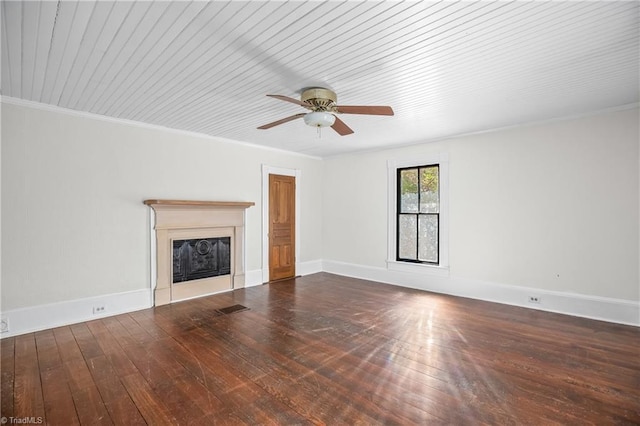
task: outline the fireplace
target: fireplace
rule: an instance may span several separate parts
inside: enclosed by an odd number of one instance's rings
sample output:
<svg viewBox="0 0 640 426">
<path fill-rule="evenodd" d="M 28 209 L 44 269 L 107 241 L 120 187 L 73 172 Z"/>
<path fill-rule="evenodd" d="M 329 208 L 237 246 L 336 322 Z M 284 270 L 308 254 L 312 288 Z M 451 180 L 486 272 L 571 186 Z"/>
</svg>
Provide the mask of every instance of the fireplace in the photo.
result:
<svg viewBox="0 0 640 426">
<path fill-rule="evenodd" d="M 255 204 L 251 202 L 225 202 L 169 200 L 144 200 L 145 204 L 151 207 L 150 223 L 152 228 L 151 235 L 152 258 L 151 267 L 152 284 L 156 306 L 233 289 L 244 287 L 244 231 L 245 209 Z"/>
<path fill-rule="evenodd" d="M 230 274 L 230 237 L 219 237 L 217 238 L 191 239 L 183 240 L 173 240 L 173 271 L 172 284 L 217 276 Z"/>
</svg>

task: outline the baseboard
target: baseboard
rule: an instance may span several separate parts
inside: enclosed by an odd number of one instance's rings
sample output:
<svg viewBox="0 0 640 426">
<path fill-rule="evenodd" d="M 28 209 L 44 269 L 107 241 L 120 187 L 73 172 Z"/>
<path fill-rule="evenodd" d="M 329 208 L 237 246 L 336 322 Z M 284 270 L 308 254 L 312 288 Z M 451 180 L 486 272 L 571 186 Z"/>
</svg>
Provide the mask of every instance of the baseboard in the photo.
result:
<svg viewBox="0 0 640 426">
<path fill-rule="evenodd" d="M 152 294 L 149 288 L 134 291 L 73 300 L 49 304 L 4 311 L 0 313 L 0 318 L 4 324 L 8 324 L 8 331 L 0 333 L 0 338 L 9 337 L 77 323 L 153 307 Z M 322 260 L 296 263 L 297 275 L 306 275 L 322 271 Z M 245 288 L 263 284 L 263 269 L 245 272 Z M 105 306 L 104 311 L 94 314 L 95 306 Z"/>
<path fill-rule="evenodd" d="M 450 276 L 425 275 L 328 260 L 304 261 L 296 265 L 298 275 L 307 275 L 324 271 L 335 274 L 435 292 L 552 312 L 634 326 L 640 326 L 640 304 L 632 301 L 523 287 L 466 279 Z M 4 311 L 0 313 L 1 320 L 8 322 L 9 330 L 0 334 L 0 338 L 8 337 L 101 318 L 148 308 L 152 306 L 152 297 L 150 289 L 139 290 Z M 245 272 L 245 287 L 262 285 L 263 269 Z M 105 311 L 94 315 L 93 308 L 97 306 L 105 306 Z M 536 296 L 541 303 L 529 303 L 529 296 Z"/>
<path fill-rule="evenodd" d="M 257 269 L 259 270 L 245 271 L 245 287 L 251 287 L 261 285 L 263 284 L 263 270 L 261 269 Z"/>
<path fill-rule="evenodd" d="M 5 311 L 1 313 L 2 320 L 7 322 L 9 331 L 1 333 L 0 337 L 3 338 L 87 321 L 139 310 L 148 308 L 152 306 L 151 292 L 149 288 L 133 291 L 80 299 Z M 94 307 L 104 307 L 103 311 L 94 314 Z"/>
<path fill-rule="evenodd" d="M 322 261 L 323 271 L 340 275 L 380 282 L 406 287 L 505 304 L 593 319 L 622 324 L 640 326 L 640 306 L 639 302 L 571 293 L 508 285 L 460 278 L 453 276 L 445 277 L 394 271 L 386 269 L 329 260 Z M 529 297 L 538 297 L 539 303 L 529 303 Z"/>
<path fill-rule="evenodd" d="M 296 271 L 297 275 L 303 276 L 321 272 L 323 271 L 323 260 L 313 260 L 315 261 L 300 262 L 296 263 Z"/>
</svg>

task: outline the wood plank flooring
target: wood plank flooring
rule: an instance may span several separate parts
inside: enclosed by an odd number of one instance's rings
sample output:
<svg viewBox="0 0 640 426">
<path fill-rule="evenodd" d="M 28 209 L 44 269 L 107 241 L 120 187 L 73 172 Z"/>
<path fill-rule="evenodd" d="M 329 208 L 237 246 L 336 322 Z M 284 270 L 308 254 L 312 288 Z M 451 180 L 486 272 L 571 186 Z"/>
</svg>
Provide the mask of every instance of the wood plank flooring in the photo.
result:
<svg viewBox="0 0 640 426">
<path fill-rule="evenodd" d="M 323 273 L 290 280 L 1 340 L 1 416 L 55 425 L 100 424 L 132 425 L 215 424 L 283 425 L 322 424 L 334 425 L 485 424 L 579 425 L 640 424 L 640 332 L 639 328 L 424 292 Z M 218 310 L 238 303 L 250 309 L 225 315 Z"/>
</svg>

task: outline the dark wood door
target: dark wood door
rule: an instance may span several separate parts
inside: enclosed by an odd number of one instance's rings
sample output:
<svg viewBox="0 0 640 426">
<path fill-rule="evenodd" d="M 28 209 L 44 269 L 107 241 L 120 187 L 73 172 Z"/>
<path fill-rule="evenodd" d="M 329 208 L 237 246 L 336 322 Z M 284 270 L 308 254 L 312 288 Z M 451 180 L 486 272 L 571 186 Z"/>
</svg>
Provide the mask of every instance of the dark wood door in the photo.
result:
<svg viewBox="0 0 640 426">
<path fill-rule="evenodd" d="M 294 277 L 295 273 L 295 177 L 269 174 L 269 280 L 271 281 Z"/>
</svg>

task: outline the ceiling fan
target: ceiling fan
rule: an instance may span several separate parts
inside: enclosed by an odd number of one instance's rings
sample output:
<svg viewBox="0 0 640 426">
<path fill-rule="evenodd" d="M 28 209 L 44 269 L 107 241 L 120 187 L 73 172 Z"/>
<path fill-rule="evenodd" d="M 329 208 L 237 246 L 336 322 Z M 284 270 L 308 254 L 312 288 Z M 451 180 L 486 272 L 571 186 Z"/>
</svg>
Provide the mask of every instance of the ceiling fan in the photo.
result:
<svg viewBox="0 0 640 426">
<path fill-rule="evenodd" d="M 308 113 L 301 113 L 293 115 L 259 127 L 257 129 L 268 129 L 281 124 L 300 118 L 304 118 L 304 122 L 308 125 L 319 128 L 326 127 L 330 127 L 343 136 L 354 133 L 354 131 L 349 127 L 339 118 L 334 114 L 353 114 L 376 115 L 384 115 L 391 116 L 395 114 L 390 106 L 348 106 L 336 105 L 337 99 L 336 93 L 328 89 L 324 88 L 314 87 L 303 91 L 300 100 L 281 95 L 267 95 L 267 96 L 296 104 L 312 111 Z"/>
</svg>

